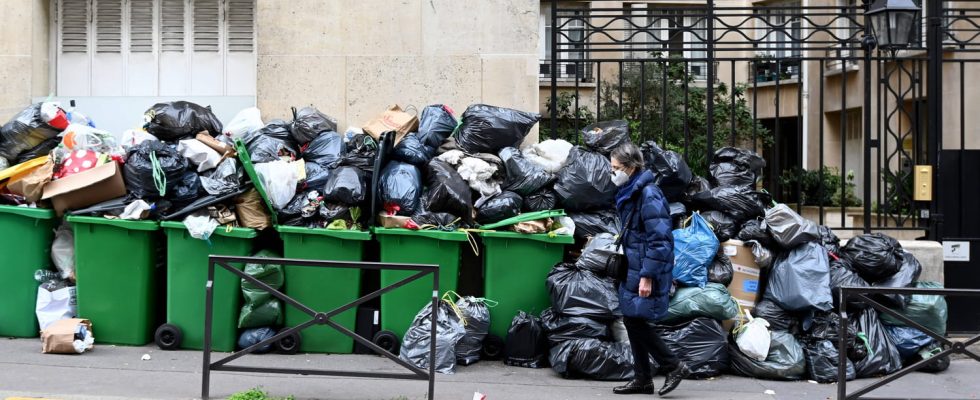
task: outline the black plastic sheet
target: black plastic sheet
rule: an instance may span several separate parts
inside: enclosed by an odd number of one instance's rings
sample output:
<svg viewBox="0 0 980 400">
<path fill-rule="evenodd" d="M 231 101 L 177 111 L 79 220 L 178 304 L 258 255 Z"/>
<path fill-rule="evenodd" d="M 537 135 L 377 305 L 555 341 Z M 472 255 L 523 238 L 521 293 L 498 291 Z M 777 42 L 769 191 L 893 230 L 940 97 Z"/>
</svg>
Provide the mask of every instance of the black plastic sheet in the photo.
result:
<svg viewBox="0 0 980 400">
<path fill-rule="evenodd" d="M 584 144 L 589 148 L 608 157 L 614 149 L 630 142 L 630 134 L 629 123 L 624 120 L 610 120 L 596 123 L 588 126 L 582 130 L 582 136 Z"/>
<path fill-rule="evenodd" d="M 555 182 L 556 176 L 548 172 L 526 159 L 518 149 L 513 147 L 508 147 L 501 150 L 499 154 L 505 166 L 506 174 L 506 179 L 503 185 L 505 190 L 511 191 L 523 196 L 529 195 L 538 191 L 550 185 Z"/>
<path fill-rule="evenodd" d="M 902 261 L 902 248 L 898 241 L 891 237 L 880 233 L 872 233 L 857 236 L 849 240 L 846 245 L 841 248 L 841 255 L 849 259 L 855 271 L 870 284 L 887 279 L 899 271 Z"/>
<path fill-rule="evenodd" d="M 487 224 L 501 221 L 516 216 L 520 213 L 523 202 L 521 196 L 513 192 L 507 191 L 503 191 L 484 202 L 481 207 L 477 209 L 476 221 L 481 224 Z"/>
<path fill-rule="evenodd" d="M 547 348 L 547 342 L 544 329 L 539 318 L 521 310 L 513 319 L 505 340 L 505 364 L 528 368 L 544 368 L 548 366 Z"/>
<path fill-rule="evenodd" d="M 330 131 L 322 132 L 306 146 L 302 156 L 305 161 L 315 163 L 328 168 L 337 168 L 345 151 L 345 146 L 342 136 L 336 132 Z"/>
<path fill-rule="evenodd" d="M 300 145 L 304 145 L 311 142 L 315 138 L 323 132 L 332 131 L 337 131 L 336 120 L 324 114 L 315 108 L 311 107 L 305 107 L 297 111 L 294 107 L 293 110 L 293 119 L 290 131 L 293 141 Z"/>
<path fill-rule="evenodd" d="M 421 173 L 418 168 L 410 164 L 392 161 L 385 166 L 380 176 L 379 193 L 380 199 L 385 206 L 392 205 L 399 207 L 398 215 L 411 216 L 421 209 L 420 199 L 422 190 Z"/>
<path fill-rule="evenodd" d="M 578 212 L 612 208 L 614 205 L 615 196 L 618 189 L 611 179 L 612 170 L 609 159 L 598 153 L 588 151 L 577 146 L 571 150 L 566 167 L 559 172 L 555 190 L 558 194 L 564 209 L 571 212 Z"/>
<path fill-rule="evenodd" d="M 591 271 L 579 268 L 572 264 L 557 264 L 548 275 L 546 283 L 550 294 L 552 307 L 554 311 L 566 316 L 573 316 L 586 317 L 597 320 L 606 321 L 614 320 L 622 315 L 619 306 L 619 298 L 615 283 L 612 279 L 601 278 Z"/>
<path fill-rule="evenodd" d="M 462 121 L 456 137 L 458 145 L 465 153 L 491 153 L 495 154 L 505 147 L 518 147 L 532 128 L 541 119 L 539 114 L 480 104 L 470 105 L 462 115 Z"/>
<path fill-rule="evenodd" d="M 427 164 L 427 175 L 428 190 L 426 196 L 426 210 L 434 212 L 446 212 L 461 218 L 465 221 L 473 221 L 473 211 L 472 192 L 468 184 L 451 165 L 439 159 L 434 159 Z"/>
<path fill-rule="evenodd" d="M 202 131 L 206 131 L 213 137 L 222 134 L 223 124 L 213 113 L 210 108 L 184 101 L 176 101 L 156 104 L 146 111 L 145 116 L 148 122 L 144 126 L 146 131 L 162 141 L 175 141 L 190 138 Z"/>
</svg>

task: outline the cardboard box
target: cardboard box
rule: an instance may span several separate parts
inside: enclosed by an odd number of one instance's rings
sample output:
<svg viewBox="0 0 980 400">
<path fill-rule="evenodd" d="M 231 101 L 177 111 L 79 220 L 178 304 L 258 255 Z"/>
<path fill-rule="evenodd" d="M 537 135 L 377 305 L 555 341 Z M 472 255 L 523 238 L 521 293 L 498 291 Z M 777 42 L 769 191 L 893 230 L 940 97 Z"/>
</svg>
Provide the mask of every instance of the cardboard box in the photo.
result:
<svg viewBox="0 0 980 400">
<path fill-rule="evenodd" d="M 728 287 L 729 291 L 738 304 L 742 311 L 752 311 L 756 304 L 759 294 L 761 270 L 755 262 L 751 247 L 738 240 L 731 240 L 720 244 L 719 253 L 728 256 L 732 263 L 733 269 L 733 279 Z M 736 320 L 725 321 L 723 325 L 730 330 Z"/>
<path fill-rule="evenodd" d="M 50 200 L 58 216 L 62 216 L 65 210 L 78 209 L 94 205 L 109 200 L 127 195 L 121 168 L 117 162 L 109 162 L 98 167 L 51 182 L 45 185 L 42 200 Z"/>
<path fill-rule="evenodd" d="M 383 212 L 378 215 L 378 223 L 381 227 L 386 228 L 404 228 L 407 222 L 411 221 L 411 217 L 399 216 L 388 216 Z"/>
</svg>

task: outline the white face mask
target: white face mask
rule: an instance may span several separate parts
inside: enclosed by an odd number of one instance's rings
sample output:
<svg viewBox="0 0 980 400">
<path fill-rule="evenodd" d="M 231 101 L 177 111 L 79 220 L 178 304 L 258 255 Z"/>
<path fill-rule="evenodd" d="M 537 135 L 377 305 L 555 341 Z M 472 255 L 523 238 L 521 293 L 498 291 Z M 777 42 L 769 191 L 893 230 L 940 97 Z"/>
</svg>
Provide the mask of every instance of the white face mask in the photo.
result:
<svg viewBox="0 0 980 400">
<path fill-rule="evenodd" d="M 629 180 L 629 176 L 625 172 L 618 170 L 613 172 L 611 180 L 618 187 L 625 185 Z"/>
</svg>

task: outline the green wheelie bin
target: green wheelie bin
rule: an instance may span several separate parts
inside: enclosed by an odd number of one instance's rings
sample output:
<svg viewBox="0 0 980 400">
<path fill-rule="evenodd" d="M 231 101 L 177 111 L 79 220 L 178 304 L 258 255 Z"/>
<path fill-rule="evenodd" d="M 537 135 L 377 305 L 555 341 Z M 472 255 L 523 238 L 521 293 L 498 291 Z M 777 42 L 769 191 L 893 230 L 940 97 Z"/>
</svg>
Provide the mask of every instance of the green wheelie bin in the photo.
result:
<svg viewBox="0 0 980 400">
<path fill-rule="evenodd" d="M 353 301 L 359 297 L 361 285 L 361 270 L 356 268 L 308 267 L 285 265 L 285 294 L 319 312 L 325 312 Z M 341 261 L 364 261 L 364 244 L 372 238 L 368 231 L 316 229 L 287 226 L 276 226 L 283 241 L 285 258 L 294 259 Z M 309 327 L 300 332 L 299 351 L 306 352 L 348 354 L 353 351 L 353 339 L 326 325 Z M 310 320 L 311 316 L 292 306 L 285 306 L 285 326 L 295 326 Z M 355 331 L 357 309 L 353 308 L 331 318 L 336 322 L 350 330 Z"/>
<path fill-rule="evenodd" d="M 437 265 L 439 269 L 439 296 L 448 291 L 456 291 L 461 263 L 461 246 L 468 245 L 468 233 L 459 231 L 411 230 L 400 228 L 381 228 L 376 227 L 373 231 L 380 244 L 380 259 L 382 263 L 424 264 Z M 382 348 L 396 350 L 401 339 L 408 329 L 417 313 L 427 304 L 432 301 L 432 279 L 425 277 L 382 295 L 381 300 L 381 331 L 376 336 L 374 342 Z M 412 271 L 382 270 L 381 275 L 381 288 L 391 285 L 417 273 Z"/>
<path fill-rule="evenodd" d="M 76 286 L 79 316 L 92 321 L 96 342 L 125 345 L 144 345 L 152 341 L 158 292 L 158 283 L 156 277 L 158 265 L 159 223 L 154 221 L 140 221 L 118 220 L 94 217 L 70 216 L 66 219 L 72 224 L 75 238 Z"/>
<path fill-rule="evenodd" d="M 249 228 L 217 228 L 206 241 L 192 237 L 182 222 L 167 221 L 160 223 L 167 237 L 167 256 L 166 323 L 157 328 L 154 337 L 156 343 L 162 350 L 185 349 L 204 349 L 204 336 L 206 297 L 205 287 L 207 282 L 210 255 L 238 256 L 247 257 L 253 253 L 257 231 Z M 214 351 L 229 352 L 234 350 L 237 340 L 237 324 L 240 310 L 241 278 L 216 265 L 213 289 L 212 334 L 212 347 Z M 244 267 L 235 263 L 236 268 L 240 270 Z"/>
<path fill-rule="evenodd" d="M 34 279 L 34 272 L 39 269 L 46 269 L 52 265 L 50 253 L 57 221 L 52 210 L 2 205 L 0 209 L 0 252 L 4 258 L 4 265 L 0 269 L 0 292 L 5 300 L 0 301 L 0 337 L 37 337 L 40 332 L 35 314 L 38 284 Z"/>
</svg>

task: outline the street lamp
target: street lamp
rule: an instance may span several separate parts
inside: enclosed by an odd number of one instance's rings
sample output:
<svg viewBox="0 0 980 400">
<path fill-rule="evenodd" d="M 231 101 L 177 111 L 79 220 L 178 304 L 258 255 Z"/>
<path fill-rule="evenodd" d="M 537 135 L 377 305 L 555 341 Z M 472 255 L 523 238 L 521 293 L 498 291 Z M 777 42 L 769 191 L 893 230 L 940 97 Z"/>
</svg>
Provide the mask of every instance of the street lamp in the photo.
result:
<svg viewBox="0 0 980 400">
<path fill-rule="evenodd" d="M 870 23 L 871 29 L 878 47 L 882 50 L 894 51 L 908 47 L 916 29 L 917 16 L 921 9 L 911 0 L 875 0 L 865 13 L 866 18 Z"/>
</svg>

